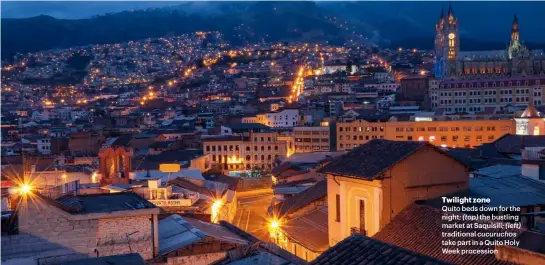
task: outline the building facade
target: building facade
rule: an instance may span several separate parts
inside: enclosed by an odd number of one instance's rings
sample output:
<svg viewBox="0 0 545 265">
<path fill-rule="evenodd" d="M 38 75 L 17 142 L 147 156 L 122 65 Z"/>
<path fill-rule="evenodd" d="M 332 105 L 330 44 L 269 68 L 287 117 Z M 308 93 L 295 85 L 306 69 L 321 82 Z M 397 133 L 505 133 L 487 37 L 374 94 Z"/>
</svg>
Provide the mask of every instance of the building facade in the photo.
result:
<svg viewBox="0 0 545 265">
<path fill-rule="evenodd" d="M 533 76 L 529 77 L 518 77 L 489 79 L 457 80 L 450 80 L 442 81 L 438 87 L 430 88 L 430 92 L 432 101 L 432 106 L 437 111 L 445 113 L 459 113 L 464 112 L 468 113 L 491 112 L 502 110 L 508 106 L 525 106 L 529 104 L 542 105 L 545 101 L 545 76 Z"/>
<path fill-rule="evenodd" d="M 131 171 L 131 162 L 133 154 L 132 149 L 123 147 L 107 147 L 101 149 L 99 154 L 101 179 L 100 182 L 102 186 L 118 183 L 129 183 L 129 174 Z"/>
<path fill-rule="evenodd" d="M 317 152 L 327 152 L 332 151 L 330 137 L 330 126 L 319 126 L 315 127 L 294 127 L 294 137 L 295 151 L 296 153 Z"/>
<path fill-rule="evenodd" d="M 428 143 L 375 140 L 357 148 L 357 150 L 346 155 L 344 160 L 333 161 L 320 170 L 327 175 L 328 224 L 329 244 L 332 246 L 354 233 L 362 234 L 371 237 L 378 232 L 405 208 L 416 201 L 439 197 L 459 191 L 467 188 L 469 178 L 466 166 L 455 159 L 447 155 Z M 346 163 L 361 165 L 347 169 Z"/>
<path fill-rule="evenodd" d="M 284 109 L 277 112 L 270 112 L 256 115 L 255 119 L 252 117 L 244 117 L 242 123 L 259 123 L 268 126 L 272 128 L 282 128 L 293 127 L 297 125 L 299 121 L 299 109 Z"/>
<path fill-rule="evenodd" d="M 287 141 L 281 140 L 276 132 L 266 132 L 264 133 L 253 133 L 248 136 L 231 136 L 203 139 L 203 154 L 210 155 L 212 167 L 235 174 L 255 170 L 269 171 L 273 169 L 273 164 L 277 158 L 287 156 L 288 146 Z"/>
<path fill-rule="evenodd" d="M 437 146 L 453 148 L 458 147 L 474 147 L 482 144 L 491 142 L 506 134 L 516 134 L 516 120 L 462 120 L 440 121 L 410 121 L 396 122 L 392 121 L 382 122 L 369 122 L 365 120 L 356 120 L 351 122 L 347 122 L 337 123 L 336 129 L 337 139 L 337 150 L 349 150 L 374 139 L 383 139 L 399 141 L 428 141 Z"/>
<path fill-rule="evenodd" d="M 439 21 L 436 25 L 435 50 L 435 63 L 434 70 L 436 77 L 443 80 L 462 79 L 503 78 L 515 76 L 525 76 L 542 74 L 545 70 L 545 53 L 541 50 L 530 50 L 521 42 L 519 28 L 518 20 L 515 14 L 512 26 L 509 46 L 504 50 L 476 51 L 460 51 L 461 45 L 459 35 L 460 30 L 458 20 L 453 11 L 452 6 L 449 5 L 449 9 L 446 17 L 442 11 Z"/>
</svg>

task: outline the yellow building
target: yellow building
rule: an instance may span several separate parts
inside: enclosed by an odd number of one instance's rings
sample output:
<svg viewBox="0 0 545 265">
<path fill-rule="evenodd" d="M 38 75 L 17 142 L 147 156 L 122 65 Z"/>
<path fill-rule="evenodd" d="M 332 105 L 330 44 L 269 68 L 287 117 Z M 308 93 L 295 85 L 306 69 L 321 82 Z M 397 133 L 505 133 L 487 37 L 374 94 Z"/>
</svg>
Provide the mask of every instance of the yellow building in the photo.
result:
<svg viewBox="0 0 545 265">
<path fill-rule="evenodd" d="M 469 181 L 469 171 L 464 164 L 453 158 L 428 142 L 374 140 L 356 148 L 351 152 L 323 167 L 320 171 L 327 174 L 328 225 L 329 243 L 331 247 L 353 233 L 359 233 L 371 236 L 378 232 L 405 208 L 418 200 L 425 200 L 451 194 L 466 189 Z"/>
<path fill-rule="evenodd" d="M 356 120 L 351 122 L 337 123 L 337 146 L 338 150 L 348 150 L 374 139 L 383 139 L 399 141 L 428 141 L 436 146 L 449 147 L 453 148 L 458 147 L 464 147 L 468 148 L 491 142 L 506 134 L 514 134 L 516 131 L 515 120 L 464 120 L 442 121 L 421 121 L 417 122 L 413 121 L 399 122 L 369 122 L 365 120 Z"/>
<path fill-rule="evenodd" d="M 453 148 L 472 148 L 482 144 L 492 142 L 506 134 L 529 135 L 543 135 L 545 131 L 545 120 L 531 102 L 521 116 L 513 119 L 486 119 L 433 120 L 425 121 L 381 121 L 371 122 L 362 119 L 351 121 L 337 123 L 336 128 L 336 136 L 337 150 L 350 150 L 355 147 L 374 139 L 382 139 L 400 141 L 427 141 L 437 146 Z"/>
</svg>

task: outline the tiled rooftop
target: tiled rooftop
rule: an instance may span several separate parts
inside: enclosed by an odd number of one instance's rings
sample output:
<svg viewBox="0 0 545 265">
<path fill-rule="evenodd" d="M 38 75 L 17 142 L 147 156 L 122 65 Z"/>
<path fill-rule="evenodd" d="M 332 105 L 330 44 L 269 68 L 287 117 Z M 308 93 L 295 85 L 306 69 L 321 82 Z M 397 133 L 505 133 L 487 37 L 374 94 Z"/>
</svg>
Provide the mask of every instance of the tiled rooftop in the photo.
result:
<svg viewBox="0 0 545 265">
<path fill-rule="evenodd" d="M 419 254 L 406 249 L 402 248 L 371 238 L 360 235 L 352 235 L 329 249 L 309 264 L 314 265 L 380 265 L 384 264 L 399 265 L 445 265 L 449 264 L 424 255 Z"/>
</svg>

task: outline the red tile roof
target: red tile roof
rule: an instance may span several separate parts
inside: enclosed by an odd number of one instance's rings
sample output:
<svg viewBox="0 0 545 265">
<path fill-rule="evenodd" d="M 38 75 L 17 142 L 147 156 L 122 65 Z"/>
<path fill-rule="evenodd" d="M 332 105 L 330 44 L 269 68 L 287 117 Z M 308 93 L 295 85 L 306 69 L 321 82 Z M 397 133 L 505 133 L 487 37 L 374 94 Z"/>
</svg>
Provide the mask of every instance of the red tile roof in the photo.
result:
<svg viewBox="0 0 545 265">
<path fill-rule="evenodd" d="M 445 248 L 442 244 L 442 234 L 445 230 L 441 227 L 443 222 L 442 218 L 443 214 L 440 209 L 436 209 L 429 206 L 415 205 L 411 205 L 397 216 L 379 232 L 373 236 L 373 238 L 425 255 L 454 264 L 463 265 L 507 265 L 512 263 L 497 260 L 493 254 L 487 255 L 474 255 L 468 254 L 464 255 L 452 254 L 443 254 L 442 249 Z M 471 229 L 472 231 L 483 232 L 503 232 L 508 231 L 505 229 Z M 463 240 L 471 240 L 466 237 L 451 237 L 450 239 L 454 241 Z M 466 249 L 475 249 L 475 246 L 459 246 L 459 250 Z M 475 221 L 458 221 L 459 224 L 466 223 L 475 223 Z M 521 230 L 508 230 L 517 234 L 522 232 Z M 493 248 L 495 246 L 483 246 L 478 249 Z M 504 240 L 508 238 L 489 238 L 490 239 Z M 455 214 L 464 215 L 461 212 Z M 484 240 L 484 237 L 479 240 Z"/>
</svg>

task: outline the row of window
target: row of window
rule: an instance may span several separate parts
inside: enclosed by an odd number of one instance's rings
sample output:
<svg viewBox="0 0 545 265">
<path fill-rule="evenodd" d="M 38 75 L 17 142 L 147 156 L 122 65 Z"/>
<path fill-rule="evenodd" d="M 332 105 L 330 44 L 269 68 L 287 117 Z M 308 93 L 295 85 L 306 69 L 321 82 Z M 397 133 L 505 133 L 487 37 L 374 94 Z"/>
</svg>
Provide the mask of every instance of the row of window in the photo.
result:
<svg viewBox="0 0 545 265">
<path fill-rule="evenodd" d="M 412 127 L 395 127 L 396 132 L 422 132 L 429 131 L 427 132 L 444 131 L 458 131 L 496 131 L 496 126 L 478 126 L 474 127 L 470 126 L 460 127 L 446 127 L 417 127 L 416 128 Z M 510 131 L 512 127 L 508 126 L 504 126 L 499 128 L 499 130 L 504 131 Z M 345 135 L 346 139 L 349 140 L 351 136 L 349 135 Z M 343 141 L 343 135 L 339 135 L 339 139 Z M 306 139 L 304 138 L 296 138 L 297 143 L 298 142 L 302 141 L 297 139 Z M 357 135 L 352 136 L 357 138 Z"/>
<path fill-rule="evenodd" d="M 530 94 L 530 89 L 516 89 L 515 92 L 517 94 Z M 465 97 L 468 93 L 464 91 L 458 92 L 460 91 L 453 92 L 455 97 Z M 510 90 L 500 90 L 500 95 L 509 95 L 513 94 L 513 90 L 508 89 Z M 495 90 L 490 91 L 486 90 L 483 95 L 488 96 L 497 95 L 497 91 Z M 481 96 L 481 91 L 469 91 L 469 96 Z M 451 92 L 442 92 L 441 91 L 440 96 L 444 97 L 451 96 Z M 541 96 L 541 92 L 539 91 L 535 91 L 533 96 Z"/>
<path fill-rule="evenodd" d="M 465 68 L 464 71 L 465 74 L 491 74 L 495 73 L 497 74 L 501 73 L 501 69 L 502 70 L 500 67 L 495 67 L 497 68 L 479 68 L 481 69 L 473 68 Z M 507 68 L 503 68 L 503 74 L 507 72 Z"/>
<path fill-rule="evenodd" d="M 296 150 L 299 151 L 308 150 L 306 151 L 312 150 L 317 151 L 321 150 L 322 151 L 329 151 L 329 146 L 296 146 Z"/>
<path fill-rule="evenodd" d="M 450 131 L 496 131 L 496 126 L 478 126 L 474 127 L 470 126 L 466 126 L 462 127 L 450 127 Z M 427 131 L 432 132 L 438 131 L 442 132 L 449 131 L 449 127 L 417 127 L 416 130 L 418 132 L 423 132 Z M 410 127 L 406 128 L 402 127 L 397 127 L 395 132 L 401 132 L 405 131 L 407 132 L 411 132 L 415 131 L 415 128 Z M 508 131 L 511 129 L 509 126 L 505 126 L 500 128 L 501 131 Z"/>
<path fill-rule="evenodd" d="M 330 133 L 327 131 L 305 131 L 295 130 L 294 133 L 296 135 L 327 135 Z"/>
<path fill-rule="evenodd" d="M 540 80 L 535 80 L 535 85 L 540 85 Z M 497 87 L 497 83 L 496 82 L 492 82 L 492 87 Z M 446 87 L 450 89 L 451 88 L 453 87 L 452 84 L 447 84 Z M 504 82 L 499 82 L 499 86 L 502 87 L 504 87 Z M 488 83 L 484 81 L 483 85 L 484 87 L 488 87 Z M 510 87 L 514 86 L 512 82 L 508 82 L 508 86 Z M 529 82 L 527 79 L 525 82 L 525 86 L 529 86 Z M 516 84 L 516 86 L 521 86 L 521 82 L 519 80 Z M 474 86 L 471 82 L 469 85 L 469 88 L 473 88 Z M 454 88 L 459 88 L 459 86 L 458 84 L 454 84 Z M 481 83 L 477 83 L 476 86 L 477 87 L 481 87 Z M 461 86 L 462 88 L 466 88 L 466 84 L 462 84 Z M 441 88 L 445 88 L 445 83 L 440 86 Z"/>
<path fill-rule="evenodd" d="M 361 131 L 371 132 L 369 131 L 375 132 L 379 131 L 382 132 L 384 131 L 384 127 L 353 127 L 353 131 L 356 132 L 363 132 Z M 344 127 L 344 131 L 346 132 L 350 132 L 351 131 L 351 127 Z M 343 132 L 343 127 L 339 127 L 339 131 L 342 132 Z"/>
<path fill-rule="evenodd" d="M 295 138 L 295 142 L 304 142 L 309 143 L 311 142 L 315 143 L 322 142 L 326 143 L 330 141 L 329 140 L 328 138 Z"/>
<path fill-rule="evenodd" d="M 412 136 L 407 136 L 406 140 L 411 141 L 424 141 L 429 140 L 427 141 L 434 142 L 435 140 L 435 136 L 431 136 L 427 139 L 423 136 L 417 137 L 419 138 L 415 138 Z M 344 149 L 345 147 L 348 148 L 356 147 L 360 144 L 346 144 L 340 143 L 338 148 Z M 457 142 L 459 141 L 461 137 L 459 136 L 451 136 L 451 141 L 453 142 Z M 463 136 L 463 141 L 466 142 L 471 142 L 472 137 L 470 136 Z M 479 135 L 475 137 L 475 141 L 478 142 L 482 142 L 483 140 L 483 136 Z M 446 136 L 440 136 L 440 141 L 444 143 L 448 141 L 448 137 Z M 496 140 L 494 135 L 490 135 L 487 137 L 488 141 L 492 141 Z M 396 136 L 396 139 L 400 140 L 404 140 L 405 137 L 400 135 L 401 136 Z M 374 136 L 373 139 L 376 139 L 376 136 Z"/>
<path fill-rule="evenodd" d="M 286 123 L 282 122 L 274 122 L 272 125 L 277 126 L 281 126 L 286 125 L 284 126 L 290 126 L 288 122 L 285 122 Z M 292 122 L 291 126 L 295 126 L 296 124 L 296 122 Z M 267 124 L 269 127 L 270 125 L 271 127 L 271 122 L 267 122 Z"/>
<path fill-rule="evenodd" d="M 229 159 L 230 158 L 226 155 L 212 155 L 212 161 L 214 162 L 223 163 L 227 163 Z M 270 155 L 265 156 L 265 155 L 258 156 L 260 155 L 254 155 L 254 161 L 271 161 L 273 160 L 273 156 L 269 154 Z M 252 157 L 250 155 L 246 155 L 245 159 L 247 160 L 243 161 L 247 163 L 251 161 Z M 280 156 L 276 155 L 275 154 L 274 159 L 276 159 Z M 261 160 L 258 159 L 261 158 Z"/>
<path fill-rule="evenodd" d="M 263 142 L 265 141 L 265 137 L 254 137 L 254 142 L 258 142 L 259 139 L 262 143 Z M 267 141 L 270 142 L 272 141 L 272 138 L 271 137 L 267 137 Z"/>
<path fill-rule="evenodd" d="M 239 145 L 234 145 L 236 146 L 230 145 L 228 146 L 226 145 L 223 146 L 223 151 L 240 151 Z M 218 151 L 222 151 L 222 147 L 221 145 L 215 146 L 208 146 L 207 144 L 206 149 L 207 152 L 213 151 L 212 152 Z M 268 145 L 267 148 L 268 151 L 270 151 L 274 148 L 275 152 L 276 151 L 280 150 L 276 144 L 273 148 L 271 145 Z M 254 151 L 259 151 L 259 147 L 258 146 L 254 146 Z M 247 145 L 246 150 L 247 151 L 251 151 L 251 147 Z M 261 151 L 265 151 L 265 146 L 261 146 Z"/>
<path fill-rule="evenodd" d="M 383 139 L 385 137 L 383 136 L 374 136 L 364 135 L 366 136 L 360 135 L 356 135 L 352 136 L 352 137 L 348 135 L 345 137 L 341 136 L 339 136 L 339 140 L 364 140 L 365 137 L 365 140 L 376 139 L 381 138 L 379 139 Z"/>
<path fill-rule="evenodd" d="M 245 168 L 246 170 L 259 169 L 264 170 L 266 169 L 271 170 L 272 168 L 271 164 L 254 164 L 253 166 L 249 164 L 246 164 L 246 166 L 237 164 L 224 164 L 223 167 L 226 170 L 242 170 Z"/>
</svg>

